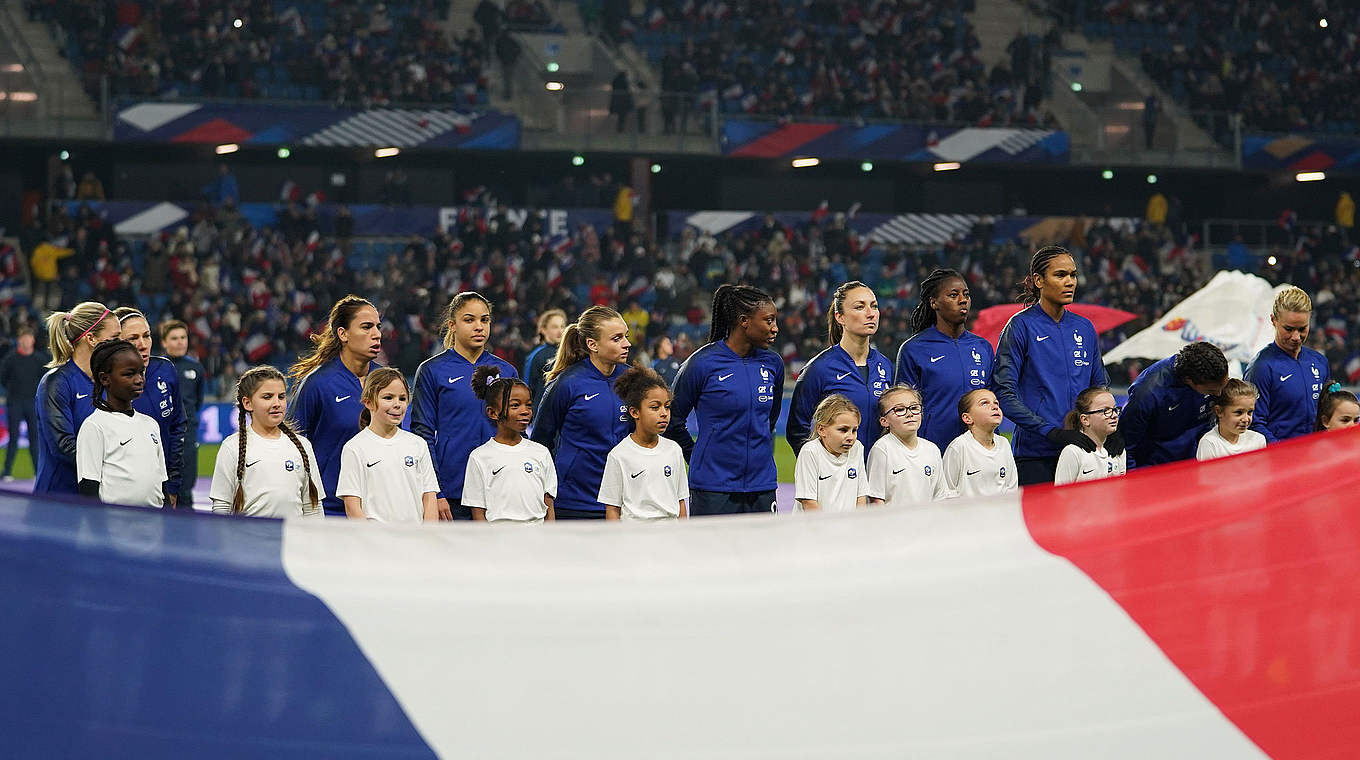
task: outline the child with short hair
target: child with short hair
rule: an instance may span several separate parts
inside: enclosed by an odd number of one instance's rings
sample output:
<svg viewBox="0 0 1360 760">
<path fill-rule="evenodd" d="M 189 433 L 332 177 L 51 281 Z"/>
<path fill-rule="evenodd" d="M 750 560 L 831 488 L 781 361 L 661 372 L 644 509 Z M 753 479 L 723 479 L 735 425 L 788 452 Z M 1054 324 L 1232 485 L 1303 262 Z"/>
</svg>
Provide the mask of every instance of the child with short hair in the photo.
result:
<svg viewBox="0 0 1360 760">
<path fill-rule="evenodd" d="M 687 473 L 682 449 L 675 441 L 661 436 L 670 422 L 671 391 L 659 373 L 649 368 L 632 367 L 615 382 L 614 389 L 634 422 L 634 430 L 608 453 L 598 498 L 605 507 L 607 520 L 673 520 L 686 518 L 689 495 Z"/>
<path fill-rule="evenodd" d="M 545 446 L 524 436 L 532 418 L 533 406 L 530 386 L 516 377 L 502 374 L 495 365 L 481 365 L 472 374 L 473 391 L 484 404 L 484 413 L 495 425 L 495 435 L 470 453 L 465 473 L 462 504 L 469 508 L 474 521 L 538 524 L 546 520 L 555 520 L 554 503 L 557 493 L 557 475 L 551 454 Z"/>
<path fill-rule="evenodd" d="M 1073 410 L 1069 411 L 1064 421 L 1064 428 L 1082 433 L 1096 445 L 1093 452 L 1074 444 L 1068 444 L 1061 450 L 1055 476 L 1055 484 L 1060 485 L 1125 475 L 1127 470 L 1127 452 L 1122 450 L 1117 454 L 1109 454 L 1105 445 L 1107 440 L 1118 428 L 1120 411 L 1109 388 L 1102 386 L 1094 386 L 1078 393 Z"/>
<path fill-rule="evenodd" d="M 144 507 L 161 508 L 165 502 L 163 484 L 167 477 L 159 425 L 154 419 L 135 410 L 131 404 L 143 391 L 145 380 L 145 366 L 136 347 L 128 341 L 112 339 L 95 347 L 90 358 L 94 411 L 80 424 L 76 445 L 76 471 L 80 493 L 106 503 Z"/>
<path fill-rule="evenodd" d="M 278 369 L 266 365 L 255 367 L 242 374 L 237 383 L 238 430 L 223 441 L 217 455 L 209 496 L 214 513 L 280 518 L 323 517 L 321 502 L 325 494 L 314 451 L 308 440 L 291 429 L 285 420 L 287 405 L 285 376 Z"/>
<path fill-rule="evenodd" d="M 436 497 L 439 487 L 428 446 L 422 438 L 400 428 L 409 403 L 410 389 L 404 376 L 398 369 L 387 367 L 372 370 L 365 380 L 361 394 L 362 410 L 359 420 L 361 430 L 344 445 L 341 454 L 341 466 L 335 494 L 343 499 L 347 518 L 387 523 L 438 522 L 439 515 Z"/>
<path fill-rule="evenodd" d="M 1201 438 L 1197 448 L 1196 460 L 1203 461 L 1230 456 L 1260 449 L 1268 445 L 1264 435 L 1250 428 L 1259 392 L 1253 384 L 1235 378 L 1228 381 L 1214 403 L 1213 409 L 1219 423 Z"/>
<path fill-rule="evenodd" d="M 958 405 L 958 413 L 967 430 L 949 443 L 943 456 L 945 478 L 948 488 L 957 495 L 966 497 L 983 496 L 1014 491 L 1019 487 L 1015 461 L 1009 441 L 995 432 L 1003 420 L 1003 414 L 996 395 L 986 388 L 972 390 L 962 396 Z"/>
<path fill-rule="evenodd" d="M 861 415 L 856 404 L 842 394 L 830 394 L 818 404 L 812 415 L 812 435 L 799 452 L 795 469 L 795 497 L 802 510 L 819 510 L 831 512 L 850 512 L 867 503 L 867 481 L 863 447 L 857 438 Z"/>
<path fill-rule="evenodd" d="M 923 402 L 920 392 L 910 385 L 894 385 L 884 392 L 878 400 L 879 422 L 885 432 L 871 448 L 867 461 L 868 477 L 867 496 L 869 504 L 887 504 L 891 506 L 905 506 L 948 498 L 951 494 L 944 480 L 942 455 L 937 445 L 917 435 L 922 424 Z"/>
<path fill-rule="evenodd" d="M 1340 383 L 1331 383 L 1318 401 L 1318 418 L 1315 429 L 1319 431 L 1340 429 L 1360 424 L 1360 401 L 1354 393 L 1341 389 Z"/>
</svg>

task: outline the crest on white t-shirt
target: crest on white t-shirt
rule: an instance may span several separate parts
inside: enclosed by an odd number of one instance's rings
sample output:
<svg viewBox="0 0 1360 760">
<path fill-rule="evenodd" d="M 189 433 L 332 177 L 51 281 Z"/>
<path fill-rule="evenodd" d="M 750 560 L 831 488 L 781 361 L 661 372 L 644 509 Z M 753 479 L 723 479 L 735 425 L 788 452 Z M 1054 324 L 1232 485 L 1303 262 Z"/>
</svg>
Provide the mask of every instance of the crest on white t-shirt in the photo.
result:
<svg viewBox="0 0 1360 760">
<path fill-rule="evenodd" d="M 404 462 L 405 466 L 410 467 L 415 467 L 415 458 L 409 455 L 405 457 Z"/>
<path fill-rule="evenodd" d="M 286 471 L 291 472 L 295 471 L 297 466 L 293 460 L 289 459 L 284 461 L 284 467 Z"/>
</svg>

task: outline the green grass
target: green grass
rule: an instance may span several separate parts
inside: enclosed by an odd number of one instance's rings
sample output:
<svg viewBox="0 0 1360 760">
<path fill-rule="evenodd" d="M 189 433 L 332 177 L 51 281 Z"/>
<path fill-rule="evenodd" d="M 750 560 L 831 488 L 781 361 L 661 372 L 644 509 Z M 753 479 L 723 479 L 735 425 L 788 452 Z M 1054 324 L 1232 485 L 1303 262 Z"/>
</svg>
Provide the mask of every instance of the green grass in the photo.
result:
<svg viewBox="0 0 1360 760">
<path fill-rule="evenodd" d="M 775 459 L 778 471 L 778 480 L 782 483 L 792 483 L 796 461 L 793 451 L 783 436 L 777 436 L 775 440 Z M 218 444 L 202 444 L 198 450 L 198 475 L 208 477 L 212 475 L 219 446 Z M 25 480 L 34 478 L 32 462 L 27 449 L 20 449 L 16 458 L 13 475 L 17 479 Z"/>
</svg>

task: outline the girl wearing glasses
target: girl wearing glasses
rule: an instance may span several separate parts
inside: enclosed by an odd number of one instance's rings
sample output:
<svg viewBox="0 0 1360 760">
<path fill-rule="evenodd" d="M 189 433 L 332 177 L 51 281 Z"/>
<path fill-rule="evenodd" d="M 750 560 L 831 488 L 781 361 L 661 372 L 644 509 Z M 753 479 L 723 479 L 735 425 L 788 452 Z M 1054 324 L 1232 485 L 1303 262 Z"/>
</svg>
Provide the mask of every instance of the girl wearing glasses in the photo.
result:
<svg viewBox="0 0 1360 760">
<path fill-rule="evenodd" d="M 943 477 L 941 452 L 934 443 L 918 436 L 922 420 L 922 397 L 916 389 L 905 385 L 895 385 L 882 394 L 878 402 L 879 422 L 887 431 L 873 446 L 868 458 L 868 503 L 906 506 L 947 498 L 951 495 Z"/>
<path fill-rule="evenodd" d="M 1094 386 L 1078 394 L 1074 407 L 1064 419 L 1064 428 L 1084 434 L 1095 446 L 1094 452 L 1074 444 L 1066 445 L 1060 453 L 1055 476 L 1055 484 L 1060 485 L 1126 475 L 1126 451 L 1111 455 L 1106 448 L 1106 441 L 1118 428 L 1120 411 L 1111 392 L 1104 386 Z"/>
</svg>

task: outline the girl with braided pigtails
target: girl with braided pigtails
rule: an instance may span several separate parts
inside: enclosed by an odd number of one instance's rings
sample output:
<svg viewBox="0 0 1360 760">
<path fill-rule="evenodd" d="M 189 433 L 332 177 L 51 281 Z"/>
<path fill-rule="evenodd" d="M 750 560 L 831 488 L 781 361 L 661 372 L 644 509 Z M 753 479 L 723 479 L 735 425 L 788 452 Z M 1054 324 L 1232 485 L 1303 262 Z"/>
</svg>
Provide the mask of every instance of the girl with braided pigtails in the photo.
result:
<svg viewBox="0 0 1360 760">
<path fill-rule="evenodd" d="M 323 517 L 321 502 L 326 495 L 312 445 L 285 422 L 287 408 L 285 376 L 273 366 L 258 366 L 240 376 L 236 387 L 238 430 L 224 440 L 218 452 L 210 490 L 210 501 L 214 513 L 280 518 Z"/>
<path fill-rule="evenodd" d="M 767 513 L 774 511 L 777 474 L 774 458 L 774 430 L 782 403 L 785 370 L 782 358 L 769 348 L 778 334 L 777 310 L 770 295 L 751 286 L 724 284 L 714 293 L 709 343 L 694 351 L 677 375 L 671 419 L 665 435 L 679 443 L 690 465 L 690 516 L 754 512 Z M 697 443 L 691 436 L 685 422 L 691 411 L 696 413 L 699 427 Z"/>
<path fill-rule="evenodd" d="M 550 452 L 546 447 L 524 437 L 533 416 L 532 389 L 519 378 L 500 375 L 495 366 L 481 366 L 473 373 L 472 384 L 477 396 L 483 403 L 486 417 L 495 423 L 496 435 L 472 451 L 468 458 L 464 481 L 463 504 L 470 508 L 473 521 L 483 521 L 534 524 L 555 519 L 554 502 L 557 491 L 557 476 Z"/>
</svg>

